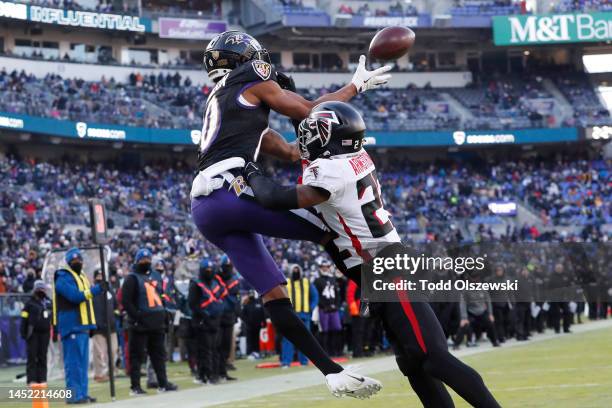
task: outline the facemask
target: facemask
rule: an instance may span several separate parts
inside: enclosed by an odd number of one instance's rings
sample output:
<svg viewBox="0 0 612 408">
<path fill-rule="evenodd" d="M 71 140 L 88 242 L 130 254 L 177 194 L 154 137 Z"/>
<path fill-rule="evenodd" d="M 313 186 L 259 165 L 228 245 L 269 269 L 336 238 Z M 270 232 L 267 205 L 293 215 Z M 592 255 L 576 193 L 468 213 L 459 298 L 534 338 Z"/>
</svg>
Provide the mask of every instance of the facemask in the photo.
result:
<svg viewBox="0 0 612 408">
<path fill-rule="evenodd" d="M 38 291 L 34 294 L 39 298 L 42 299 L 46 298 L 46 295 L 44 291 Z"/>
<path fill-rule="evenodd" d="M 292 275 L 292 280 L 299 280 L 300 278 L 300 272 L 298 271 L 293 271 L 291 277 Z"/>
<path fill-rule="evenodd" d="M 136 270 L 138 273 L 145 274 L 149 272 L 151 264 L 149 263 L 138 263 L 140 264 L 136 264 Z"/>
<path fill-rule="evenodd" d="M 72 270 L 77 273 L 80 273 L 82 270 L 83 264 L 81 263 L 74 262 L 69 265 Z"/>
</svg>

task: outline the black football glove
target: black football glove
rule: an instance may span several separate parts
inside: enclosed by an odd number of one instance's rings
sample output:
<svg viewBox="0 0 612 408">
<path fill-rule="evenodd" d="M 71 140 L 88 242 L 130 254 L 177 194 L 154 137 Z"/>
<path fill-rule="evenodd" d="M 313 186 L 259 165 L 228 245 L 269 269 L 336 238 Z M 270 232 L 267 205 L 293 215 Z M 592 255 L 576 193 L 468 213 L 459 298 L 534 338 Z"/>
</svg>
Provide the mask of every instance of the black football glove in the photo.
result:
<svg viewBox="0 0 612 408">
<path fill-rule="evenodd" d="M 281 72 L 276 72 L 277 82 L 281 88 L 292 92 L 297 93 L 297 89 L 293 77 L 287 75 Z M 298 128 L 300 121 L 293 119 L 291 121 L 294 127 L 297 136 L 298 133 Z"/>
<path fill-rule="evenodd" d="M 297 93 L 297 91 L 295 83 L 293 78 L 281 72 L 276 72 L 277 80 L 277 82 L 282 89 L 288 90 L 292 92 Z"/>
<path fill-rule="evenodd" d="M 244 167 L 242 170 L 242 174 L 244 178 L 247 182 L 248 183 L 253 176 L 258 175 L 263 175 L 262 171 L 256 163 L 249 161 Z"/>
</svg>

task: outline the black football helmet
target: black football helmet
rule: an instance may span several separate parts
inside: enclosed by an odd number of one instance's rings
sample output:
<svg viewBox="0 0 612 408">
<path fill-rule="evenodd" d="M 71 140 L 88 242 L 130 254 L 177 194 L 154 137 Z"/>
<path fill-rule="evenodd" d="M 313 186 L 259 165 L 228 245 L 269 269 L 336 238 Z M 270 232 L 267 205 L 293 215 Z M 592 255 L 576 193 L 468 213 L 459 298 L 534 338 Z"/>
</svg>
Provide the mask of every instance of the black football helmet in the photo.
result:
<svg viewBox="0 0 612 408">
<path fill-rule="evenodd" d="M 326 158 L 332 156 L 357 152 L 362 148 L 366 127 L 362 117 L 352 106 L 346 103 L 333 101 L 334 102 L 324 102 L 314 107 L 308 117 L 303 120 L 298 127 L 298 144 L 301 158 L 312 161 L 318 158 Z"/>
<path fill-rule="evenodd" d="M 233 69 L 248 61 L 258 59 L 270 63 L 270 59 L 267 50 L 263 49 L 259 42 L 253 37 L 241 31 L 227 31 L 218 35 L 209 42 L 205 51 L 203 61 L 204 67 L 212 81 L 216 82 Z"/>
</svg>

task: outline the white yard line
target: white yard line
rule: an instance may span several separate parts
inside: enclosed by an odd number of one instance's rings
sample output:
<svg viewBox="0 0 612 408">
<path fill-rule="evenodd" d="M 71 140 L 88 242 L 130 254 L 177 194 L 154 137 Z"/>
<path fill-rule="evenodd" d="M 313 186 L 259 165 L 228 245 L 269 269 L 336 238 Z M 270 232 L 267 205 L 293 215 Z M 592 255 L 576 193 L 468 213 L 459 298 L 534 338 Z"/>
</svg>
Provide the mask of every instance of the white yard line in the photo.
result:
<svg viewBox="0 0 612 408">
<path fill-rule="evenodd" d="M 146 406 L 146 408 L 163 408 L 175 406 L 177 408 L 192 408 L 209 407 L 231 402 L 241 401 L 313 386 L 325 387 L 322 375 L 318 371 L 310 369 L 302 372 L 280 372 L 276 375 L 263 378 L 211 386 L 200 387 L 171 393 L 140 397 L 136 397 L 110 403 L 93 405 L 98 408 L 132 408 L 136 405 Z M 575 336 L 583 333 L 612 327 L 612 320 L 605 320 L 572 326 L 573 334 L 567 335 L 549 334 L 538 335 L 529 341 L 523 342 L 510 341 L 505 343 L 501 349 L 521 347 L 540 342 L 567 336 Z M 370 375 L 397 369 L 394 357 L 391 356 L 358 361 L 359 373 Z M 497 350 L 488 344 L 481 343 L 479 347 L 463 349 L 452 354 L 461 357 Z M 566 386 L 587 386 L 596 387 L 600 384 L 570 384 Z M 531 387 L 519 387 L 515 390 L 532 389 Z M 533 390 L 543 387 L 534 386 Z M 562 384 L 554 387 L 561 388 Z"/>
</svg>

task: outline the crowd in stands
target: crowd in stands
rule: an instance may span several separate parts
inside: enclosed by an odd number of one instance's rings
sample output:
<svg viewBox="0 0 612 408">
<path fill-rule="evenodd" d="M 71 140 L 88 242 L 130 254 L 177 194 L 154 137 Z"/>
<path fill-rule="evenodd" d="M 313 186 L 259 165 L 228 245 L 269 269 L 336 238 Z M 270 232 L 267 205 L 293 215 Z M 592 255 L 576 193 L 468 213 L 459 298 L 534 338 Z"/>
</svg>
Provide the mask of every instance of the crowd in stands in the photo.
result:
<svg viewBox="0 0 612 408">
<path fill-rule="evenodd" d="M 40 272 L 44 254 L 53 248 L 70 246 L 84 237 L 88 217 L 87 198 L 97 197 L 102 199 L 108 211 L 109 227 L 121 232 L 114 235 L 111 245 L 116 254 L 114 265 L 117 270 L 128 271 L 134 249 L 147 243 L 168 262 L 175 265 L 178 260 L 204 253 L 216 254 L 216 250 L 193 229 L 189 214 L 189 192 L 194 170 L 182 161 L 172 164 L 148 164 L 139 168 L 124 164 L 110 163 L 77 163 L 61 160 L 51 162 L 5 157 L 0 160 L 0 177 L 5 181 L 0 197 L 0 271 L 5 291 L 19 290 L 27 277 Z M 426 232 L 425 239 L 430 240 L 437 236 L 464 240 L 475 239 L 451 228 L 451 224 L 461 221 L 477 224 L 482 217 L 492 215 L 487 205 L 491 201 L 511 201 L 527 203 L 540 217 L 542 225 L 577 225 L 598 230 L 601 225 L 612 222 L 612 163 L 602 160 L 562 159 L 542 161 L 537 159 L 478 165 L 456 162 L 433 164 L 419 164 L 398 157 L 380 166 L 379 177 L 386 207 L 393 214 L 395 226 L 405 239 L 411 239 L 411 233 Z M 279 264 L 286 265 L 298 262 L 310 269 L 319 251 L 314 245 L 273 239 L 268 241 Z M 298 178 L 295 169 L 274 166 L 267 169 L 269 173 L 286 184 Z M 520 240 L 535 239 L 539 234 L 526 225 L 505 232 L 508 239 Z M 375 162 L 384 160 L 373 151 Z M 491 235 L 484 226 L 481 236 Z M 66 229 L 67 224 L 79 227 Z"/>
<path fill-rule="evenodd" d="M 522 0 L 518 1 L 514 0 L 456 0 L 454 5 L 450 11 L 453 16 L 490 16 L 516 14 L 526 14 L 526 1 Z"/>
<path fill-rule="evenodd" d="M 612 0 L 559 0 L 553 7 L 553 12 L 562 13 L 566 12 L 585 11 L 612 11 Z"/>
<path fill-rule="evenodd" d="M 386 209 L 392 213 L 394 222 L 405 241 L 417 246 L 423 243 L 483 243 L 497 245 L 487 250 L 495 261 L 495 275 L 470 275 L 470 279 L 485 279 L 492 282 L 518 278 L 530 289 L 502 299 L 486 293 L 468 292 L 455 302 L 441 301 L 431 304 L 453 348 L 477 346 L 486 339 L 496 346 L 514 338 L 524 341 L 546 330 L 570 332 L 573 324 L 580 323 L 588 303 L 589 319 L 607 318 L 610 301 L 607 289 L 612 286 L 612 276 L 608 267 L 611 253 L 602 245 L 589 249 L 600 252 L 589 255 L 588 280 L 565 281 L 574 274 L 575 263 L 540 254 L 541 245 L 510 247 L 511 242 L 608 242 L 612 235 L 601 227 L 612 222 L 612 162 L 575 157 L 539 158 L 482 163 L 477 160 L 418 163 L 409 161 L 404 155 L 379 154 L 373 151 Z M 87 198 L 98 197 L 105 203 L 111 235 L 110 285 L 116 291 L 133 267 L 135 253 L 144 246 L 153 251 L 155 263 L 164 260 L 163 283 L 170 303 L 183 312 L 186 282 L 196 274 L 200 258 L 209 257 L 217 263 L 222 254 L 193 228 L 188 212 L 190 184 L 194 173 L 192 167 L 182 161 L 138 165 L 134 162 L 75 162 L 73 156 L 51 161 L 9 155 L 0 157 L 0 176 L 4 183 L 0 196 L 0 294 L 29 293 L 41 275 L 46 254 L 53 250 L 89 243 Z M 316 323 L 311 326 L 328 352 L 336 357 L 350 352 L 354 357 L 364 357 L 389 351 L 389 343 L 377 318 L 362 318 L 353 311 L 359 310 L 356 288 L 339 274 L 333 280 L 336 306 L 341 318 L 341 330 L 328 334 L 321 333 Z M 489 226 L 481 225 L 473 235 L 450 226 L 458 220 L 477 220 L 478 215 L 486 215 L 488 201 L 523 201 L 541 213 L 542 225 L 560 223 L 581 227 L 574 232 L 540 232 L 537 226 L 510 221 L 503 233 L 494 233 Z M 267 238 L 265 243 L 277 263 L 290 279 L 297 264 L 302 276 L 314 283 L 321 274 L 324 257 L 322 248 L 310 243 Z M 257 335 L 266 322 L 261 306 L 246 282 L 241 282 L 241 336 L 246 337 L 246 348 L 238 347 L 238 356 L 257 358 L 280 351 L 280 344 L 261 351 Z M 582 286 L 585 298 L 575 302 L 551 302 L 534 316 L 533 310 L 542 290 L 554 289 L 558 283 Z M 181 330 L 181 323 L 176 324 L 168 334 L 169 358 L 174 359 L 174 349 L 193 368 L 193 352 L 182 348 L 193 332 Z M 266 162 L 265 171 L 284 184 L 292 182 L 299 176 L 296 169 Z M 18 319 L 21 303 L 16 297 L 1 298 L 0 311 L 4 317 Z M 428 232 L 419 239 L 409 233 L 417 229 Z M 95 262 L 95 251 L 86 256 L 85 263 Z M 571 257 L 576 253 L 570 246 L 564 255 Z M 118 331 L 126 329 L 118 315 Z"/>
<path fill-rule="evenodd" d="M 67 120 L 115 124 L 145 127 L 194 129 L 201 128 L 201 115 L 211 87 L 193 84 L 189 77 L 182 77 L 179 73 L 151 75 L 131 74 L 127 83 L 120 83 L 111 78 L 103 78 L 98 82 L 89 82 L 78 79 L 68 79 L 52 74 L 39 78 L 23 72 L 1 70 L 0 75 L 0 91 L 4 94 L 0 104 L 0 111 Z M 561 124 L 554 112 L 555 100 L 541 85 L 542 79 L 537 77 L 521 78 L 509 76 L 505 78 L 493 77 L 465 88 L 417 88 L 411 85 L 404 89 L 384 89 L 360 95 L 351 102 L 364 114 L 369 129 L 374 131 L 423 130 L 492 129 L 538 127 L 555 127 Z M 575 114 L 565 124 L 587 125 L 602 124 L 609 120 L 609 113 L 599 102 L 586 78 L 577 75 L 575 80 L 558 79 L 559 87 L 575 108 Z M 473 113 L 462 124 L 459 115 L 442 96 L 446 91 Z M 335 90 L 337 85 L 326 88 L 299 89 L 301 93 L 311 99 Z M 274 128 L 287 131 L 291 129 L 290 122 L 274 114 L 271 122 Z"/>
<path fill-rule="evenodd" d="M 610 116 L 608 111 L 599 103 L 599 99 L 590 85 L 587 78 L 583 76 L 575 74 L 569 74 L 555 78 L 557 86 L 575 110 L 572 118 L 566 119 L 565 124 L 572 126 L 599 125 L 606 125 L 610 123 Z"/>
</svg>

